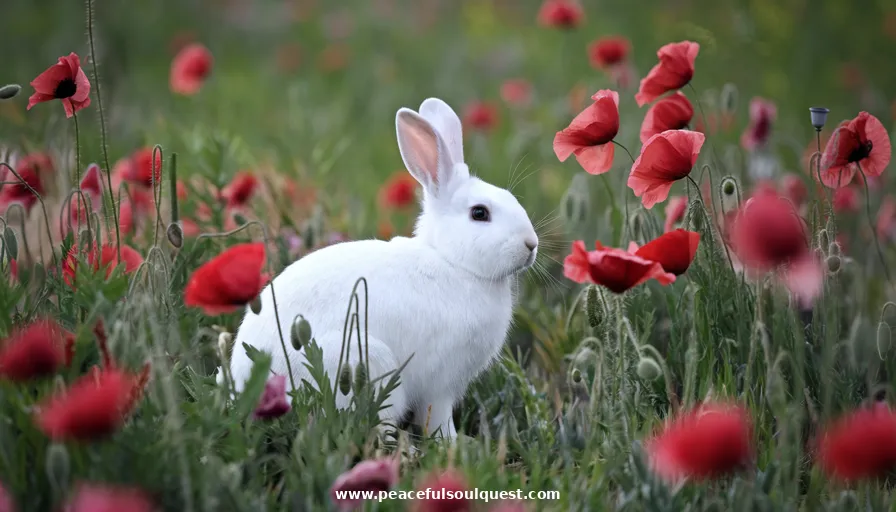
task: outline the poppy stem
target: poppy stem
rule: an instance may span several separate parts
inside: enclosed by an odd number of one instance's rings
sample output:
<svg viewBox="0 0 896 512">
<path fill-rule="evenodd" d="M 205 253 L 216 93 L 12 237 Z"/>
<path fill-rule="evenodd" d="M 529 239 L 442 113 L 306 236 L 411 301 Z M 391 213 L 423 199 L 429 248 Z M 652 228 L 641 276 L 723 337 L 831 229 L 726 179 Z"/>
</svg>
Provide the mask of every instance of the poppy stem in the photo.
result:
<svg viewBox="0 0 896 512">
<path fill-rule="evenodd" d="M 98 75 L 98 68 L 93 30 L 94 26 L 94 0 L 87 0 L 87 26 L 90 55 L 93 71 L 93 79 L 97 99 L 101 133 L 101 146 L 103 154 L 110 199 L 112 203 L 112 211 L 115 228 L 116 245 L 118 261 L 121 261 L 120 226 L 119 221 L 118 210 L 115 201 L 111 179 L 111 169 L 109 161 L 104 110 L 102 101 L 100 81 Z"/>
<path fill-rule="evenodd" d="M 623 180 L 623 192 L 621 195 L 621 199 L 623 203 L 625 216 L 624 215 L 625 227 L 624 233 L 628 233 L 630 237 L 629 229 L 630 231 L 629 220 L 628 203 L 624 193 L 627 185 L 627 181 Z M 623 149 L 630 159 L 634 165 L 635 161 L 631 153 L 625 146 L 615 140 L 615 139 L 611 141 L 617 146 Z"/>
<path fill-rule="evenodd" d="M 882 250 L 871 213 L 870 202 L 870 191 L 868 185 L 867 177 L 859 162 L 856 162 L 859 172 L 862 177 L 865 191 L 865 196 L 866 213 L 871 231 L 871 235 L 875 242 L 876 249 L 888 283 L 892 286 L 893 284 L 883 251 Z"/>
<path fill-rule="evenodd" d="M 622 144 L 618 142 L 615 139 L 610 142 L 623 149 L 629 157 L 633 164 L 634 164 L 635 160 L 632 155 L 630 151 Z"/>
<path fill-rule="evenodd" d="M 72 118 L 73 118 L 75 134 L 76 163 L 77 188 L 80 188 L 81 178 L 80 150 L 79 131 L 79 127 L 77 113 L 73 112 Z"/>
<path fill-rule="evenodd" d="M 52 246 L 52 232 L 49 223 L 49 218 L 45 204 L 41 195 L 25 180 L 21 176 L 12 166 L 5 162 L 0 162 L 0 166 L 4 166 L 20 181 L 16 182 L 24 186 L 30 192 L 35 196 L 41 207 L 44 217 L 44 222 L 48 238 Z M 51 251 L 51 254 L 54 267 L 58 262 L 56 256 L 55 251 Z M 23 207 L 23 223 L 27 212 L 25 212 Z M 23 228 L 23 237 L 24 235 L 24 226 Z"/>
<path fill-rule="evenodd" d="M 702 103 L 699 98 L 699 94 L 690 81 L 687 85 L 690 88 L 694 95 L 695 102 L 696 102 L 702 118 L 703 118 L 704 129 L 705 131 L 704 136 L 708 135 L 705 132 L 709 130 L 709 122 L 702 105 Z M 710 144 L 712 155 L 716 162 L 722 162 L 716 154 L 714 146 Z M 710 167 L 710 172 L 712 169 Z"/>
</svg>

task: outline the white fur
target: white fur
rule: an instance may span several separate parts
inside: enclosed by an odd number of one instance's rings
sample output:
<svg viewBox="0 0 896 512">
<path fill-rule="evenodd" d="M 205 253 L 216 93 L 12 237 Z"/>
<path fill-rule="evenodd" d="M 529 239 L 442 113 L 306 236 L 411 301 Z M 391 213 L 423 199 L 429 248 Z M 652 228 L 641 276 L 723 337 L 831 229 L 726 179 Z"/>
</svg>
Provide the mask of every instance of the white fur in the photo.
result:
<svg viewBox="0 0 896 512">
<path fill-rule="evenodd" d="M 412 410 L 417 423 L 450 439 L 456 436 L 451 410 L 472 382 L 497 356 L 510 326 L 513 306 L 512 285 L 517 273 L 529 267 L 538 253 L 525 245 L 537 245 L 538 238 L 525 211 L 512 194 L 472 176 L 463 160 L 461 121 L 445 102 L 432 98 L 422 103 L 419 114 L 403 107 L 395 115 L 399 149 L 409 171 L 425 189 L 422 209 L 413 238 L 397 237 L 389 241 L 369 240 L 341 243 L 315 251 L 290 265 L 273 282 L 278 302 L 281 326 L 285 337 L 295 316 L 301 314 L 310 322 L 317 342 L 322 348 L 331 382 L 339 359 L 346 308 L 353 285 L 360 276 L 367 278 L 369 289 L 369 325 L 360 327 L 368 331 L 371 379 L 394 369 L 413 356 L 401 375 L 401 383 L 380 415 L 383 421 L 394 421 Z M 258 316 L 247 309 L 234 346 L 231 367 L 237 390 L 241 388 L 252 366 L 242 346 L 244 342 L 273 356 L 272 372 L 288 373 L 275 319 L 270 285 L 261 293 L 262 311 Z M 286 341 L 296 382 L 308 378 L 303 352 L 294 351 Z M 490 210 L 491 222 L 472 221 L 469 209 L 480 204 Z M 338 406 L 345 407 L 350 401 L 339 393 Z M 352 365 L 357 364 L 357 347 L 353 344 Z"/>
</svg>

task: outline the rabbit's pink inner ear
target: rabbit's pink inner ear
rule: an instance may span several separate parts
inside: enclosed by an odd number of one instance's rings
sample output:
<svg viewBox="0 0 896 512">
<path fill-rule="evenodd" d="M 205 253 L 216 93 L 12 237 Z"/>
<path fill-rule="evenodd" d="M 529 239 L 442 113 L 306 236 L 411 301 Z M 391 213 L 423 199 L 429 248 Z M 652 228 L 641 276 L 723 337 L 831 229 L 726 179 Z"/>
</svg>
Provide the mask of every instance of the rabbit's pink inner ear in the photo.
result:
<svg viewBox="0 0 896 512">
<path fill-rule="evenodd" d="M 438 136 L 428 122 L 414 114 L 402 113 L 398 118 L 398 140 L 402 157 L 409 170 L 424 186 L 435 188 L 438 184 L 439 148 Z"/>
</svg>

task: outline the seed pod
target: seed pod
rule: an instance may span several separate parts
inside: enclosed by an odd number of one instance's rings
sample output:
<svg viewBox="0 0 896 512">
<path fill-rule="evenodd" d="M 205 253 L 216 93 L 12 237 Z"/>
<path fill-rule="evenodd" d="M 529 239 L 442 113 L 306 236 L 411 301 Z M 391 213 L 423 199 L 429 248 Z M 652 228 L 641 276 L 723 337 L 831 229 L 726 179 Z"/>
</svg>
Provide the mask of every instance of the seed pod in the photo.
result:
<svg viewBox="0 0 896 512">
<path fill-rule="evenodd" d="M 183 231 L 179 223 L 173 222 L 168 225 L 166 232 L 167 239 L 168 239 L 172 246 L 179 249 L 183 246 Z"/>
<path fill-rule="evenodd" d="M 80 243 L 86 247 L 91 247 L 93 243 L 92 233 L 89 230 L 85 229 L 80 232 L 78 239 Z"/>
<path fill-rule="evenodd" d="M 736 178 L 729 176 L 724 178 L 720 184 L 720 193 L 721 208 L 722 212 L 726 214 L 734 211 L 740 208 L 741 202 L 741 196 L 739 184 Z"/>
<path fill-rule="evenodd" d="M 662 370 L 658 363 L 652 358 L 648 356 L 643 356 L 639 361 L 637 368 L 637 373 L 640 379 L 646 382 L 652 382 L 658 379 L 662 374 Z"/>
<path fill-rule="evenodd" d="M 585 303 L 587 316 L 589 324 L 592 328 L 597 328 L 602 323 L 604 315 L 603 304 L 599 296 L 599 291 L 596 285 L 590 285 L 586 293 L 586 299 Z"/>
<path fill-rule="evenodd" d="M 294 320 L 291 329 L 291 342 L 295 350 L 300 350 L 309 343 L 312 338 L 312 330 L 309 322 L 301 315 L 297 315 Z"/>
<path fill-rule="evenodd" d="M 247 220 L 245 216 L 238 212 L 235 212 L 232 217 L 235 222 L 237 226 L 242 226 L 246 224 Z"/>
<path fill-rule="evenodd" d="M 363 362 L 359 362 L 355 370 L 354 381 L 354 390 L 359 391 L 365 389 L 368 383 L 368 374 L 366 366 Z"/>
<path fill-rule="evenodd" d="M 21 90 L 21 86 L 17 84 L 8 84 L 0 87 L 0 100 L 10 99 L 16 96 Z"/>
<path fill-rule="evenodd" d="M 352 380 L 353 378 L 351 365 L 347 363 L 341 368 L 338 380 L 339 389 L 342 394 L 346 396 L 351 392 L 352 386 Z"/>
<path fill-rule="evenodd" d="M 887 353 L 891 345 L 891 329 L 887 323 L 883 322 L 879 322 L 877 330 L 876 341 L 878 351 L 881 358 Z"/>
<path fill-rule="evenodd" d="M 835 255 L 831 255 L 825 259 L 825 263 L 829 274 L 836 274 L 840 270 L 842 261 L 840 257 Z"/>
<path fill-rule="evenodd" d="M 252 312 L 257 315 L 261 312 L 262 308 L 262 304 L 261 300 L 260 295 L 254 298 L 249 304 Z"/>
</svg>

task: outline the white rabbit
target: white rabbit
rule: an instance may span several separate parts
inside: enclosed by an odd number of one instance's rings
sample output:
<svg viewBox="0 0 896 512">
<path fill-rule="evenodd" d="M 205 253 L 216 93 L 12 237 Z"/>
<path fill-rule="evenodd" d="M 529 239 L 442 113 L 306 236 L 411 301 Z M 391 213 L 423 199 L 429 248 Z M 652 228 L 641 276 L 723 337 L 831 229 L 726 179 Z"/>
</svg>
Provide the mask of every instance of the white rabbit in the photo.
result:
<svg viewBox="0 0 896 512">
<path fill-rule="evenodd" d="M 461 121 L 444 101 L 430 97 L 421 104 L 419 113 L 403 107 L 396 114 L 397 141 L 405 166 L 424 189 L 422 209 L 412 238 L 396 237 L 389 241 L 369 240 L 339 243 L 316 251 L 289 265 L 274 281 L 282 332 L 288 337 L 294 316 L 301 314 L 310 322 L 316 342 L 321 346 L 330 382 L 336 382 L 346 309 L 352 288 L 359 276 L 367 278 L 369 291 L 369 374 L 372 380 L 412 359 L 400 374 L 401 382 L 380 414 L 381 421 L 396 421 L 411 410 L 417 423 L 450 439 L 457 437 L 451 410 L 473 380 L 498 356 L 512 319 L 513 298 L 512 287 L 518 273 L 534 264 L 539 239 L 525 210 L 511 193 L 472 176 L 463 158 Z M 273 355 L 272 372 L 288 374 L 277 328 L 270 285 L 261 293 L 262 311 L 257 315 L 247 310 L 234 344 L 231 368 L 236 388 L 240 390 L 252 367 L 242 342 Z M 302 377 L 309 381 L 303 353 L 295 350 L 286 342 L 297 386 Z M 337 392 L 339 407 L 346 407 L 348 399 Z M 357 347 L 353 343 L 352 366 L 358 363 Z"/>
</svg>

